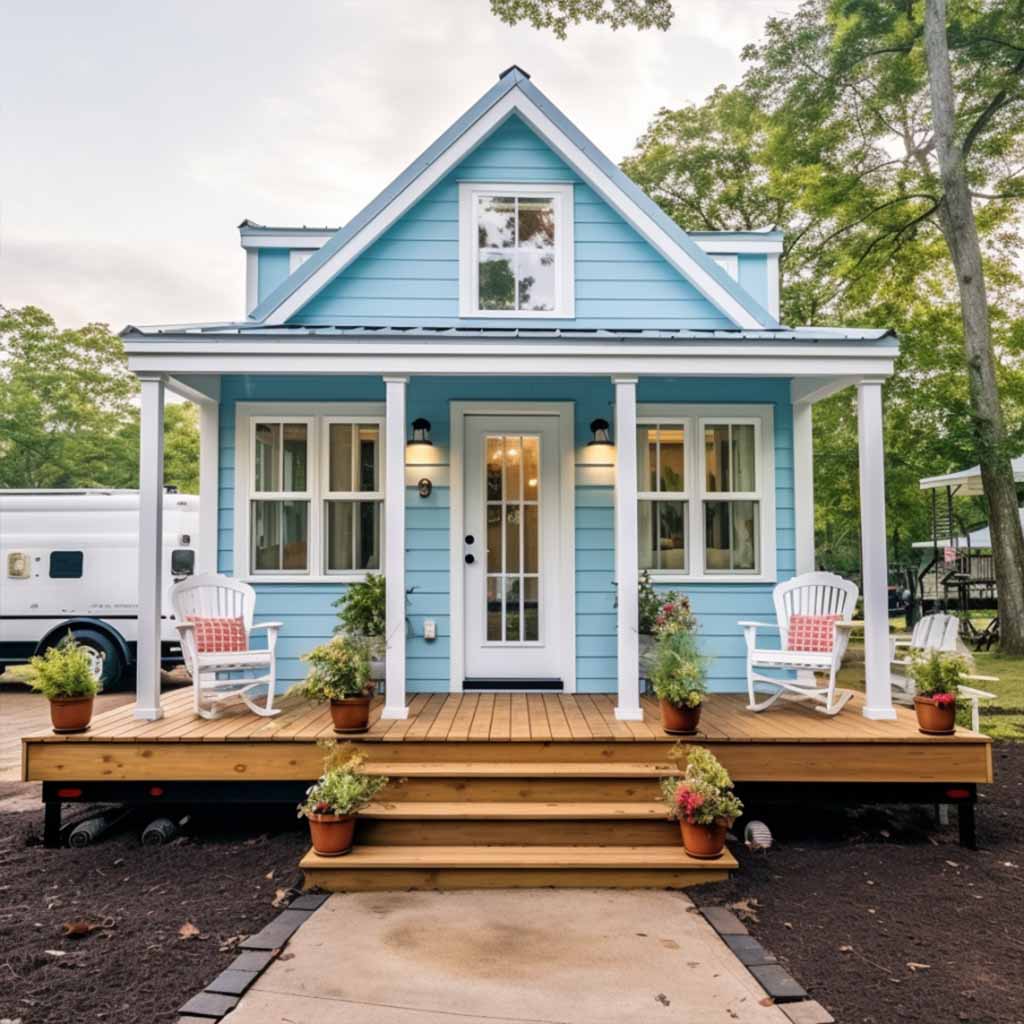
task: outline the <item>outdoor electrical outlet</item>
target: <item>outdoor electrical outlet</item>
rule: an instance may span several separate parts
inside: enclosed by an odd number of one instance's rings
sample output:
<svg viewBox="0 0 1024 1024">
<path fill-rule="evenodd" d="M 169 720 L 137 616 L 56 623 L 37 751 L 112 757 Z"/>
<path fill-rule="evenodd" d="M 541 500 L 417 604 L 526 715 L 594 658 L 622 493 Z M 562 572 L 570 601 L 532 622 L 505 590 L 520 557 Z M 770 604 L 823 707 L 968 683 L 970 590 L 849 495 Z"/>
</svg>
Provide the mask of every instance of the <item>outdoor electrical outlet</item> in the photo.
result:
<svg viewBox="0 0 1024 1024">
<path fill-rule="evenodd" d="M 436 639 L 436 623 L 432 620 L 425 620 L 423 627 L 423 635 L 425 640 L 432 641 Z"/>
</svg>

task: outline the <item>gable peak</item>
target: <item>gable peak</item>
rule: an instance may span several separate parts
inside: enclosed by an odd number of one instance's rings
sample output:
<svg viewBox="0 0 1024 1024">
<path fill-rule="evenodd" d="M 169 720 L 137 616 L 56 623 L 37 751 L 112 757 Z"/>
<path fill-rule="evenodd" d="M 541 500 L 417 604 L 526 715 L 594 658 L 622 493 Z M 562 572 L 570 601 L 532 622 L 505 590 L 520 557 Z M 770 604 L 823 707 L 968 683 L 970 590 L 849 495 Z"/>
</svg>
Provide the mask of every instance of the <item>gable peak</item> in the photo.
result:
<svg viewBox="0 0 1024 1024">
<path fill-rule="evenodd" d="M 504 79 L 508 76 L 516 73 L 524 79 L 530 79 L 530 74 L 526 71 L 516 64 L 512 64 L 498 75 L 499 81 Z"/>
</svg>

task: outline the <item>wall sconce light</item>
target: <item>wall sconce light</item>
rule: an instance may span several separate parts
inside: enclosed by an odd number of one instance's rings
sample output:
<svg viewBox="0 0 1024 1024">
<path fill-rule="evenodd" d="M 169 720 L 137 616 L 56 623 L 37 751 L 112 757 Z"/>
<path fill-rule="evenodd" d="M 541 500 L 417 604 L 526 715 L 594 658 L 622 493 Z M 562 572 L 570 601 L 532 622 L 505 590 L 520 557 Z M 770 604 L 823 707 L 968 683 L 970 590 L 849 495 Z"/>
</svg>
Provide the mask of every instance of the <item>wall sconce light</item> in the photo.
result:
<svg viewBox="0 0 1024 1024">
<path fill-rule="evenodd" d="M 412 424 L 412 438 L 407 445 L 432 445 L 430 434 L 431 430 L 431 425 L 430 421 L 424 418 L 416 418 Z"/>
<path fill-rule="evenodd" d="M 602 418 L 597 418 L 591 422 L 590 427 L 592 434 L 592 440 L 588 442 L 588 446 L 613 446 L 613 442 L 610 436 L 609 429 L 609 422 Z"/>
</svg>

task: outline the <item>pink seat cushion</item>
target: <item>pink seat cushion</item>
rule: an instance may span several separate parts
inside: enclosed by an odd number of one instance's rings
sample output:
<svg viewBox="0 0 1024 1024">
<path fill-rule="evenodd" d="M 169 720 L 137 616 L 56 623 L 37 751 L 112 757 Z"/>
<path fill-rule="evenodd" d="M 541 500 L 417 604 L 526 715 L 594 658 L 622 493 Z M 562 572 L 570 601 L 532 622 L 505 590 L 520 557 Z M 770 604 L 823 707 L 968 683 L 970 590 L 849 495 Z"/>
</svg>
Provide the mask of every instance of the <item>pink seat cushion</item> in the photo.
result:
<svg viewBox="0 0 1024 1024">
<path fill-rule="evenodd" d="M 199 653 L 245 652 L 248 646 L 243 618 L 224 618 L 187 615 L 186 621 L 193 623 L 196 646 Z"/>
<path fill-rule="evenodd" d="M 833 650 L 835 632 L 834 624 L 844 618 L 839 614 L 819 615 L 795 614 L 790 617 L 788 629 L 787 649 L 791 651 L 804 652 L 820 652 L 827 653 Z"/>
</svg>

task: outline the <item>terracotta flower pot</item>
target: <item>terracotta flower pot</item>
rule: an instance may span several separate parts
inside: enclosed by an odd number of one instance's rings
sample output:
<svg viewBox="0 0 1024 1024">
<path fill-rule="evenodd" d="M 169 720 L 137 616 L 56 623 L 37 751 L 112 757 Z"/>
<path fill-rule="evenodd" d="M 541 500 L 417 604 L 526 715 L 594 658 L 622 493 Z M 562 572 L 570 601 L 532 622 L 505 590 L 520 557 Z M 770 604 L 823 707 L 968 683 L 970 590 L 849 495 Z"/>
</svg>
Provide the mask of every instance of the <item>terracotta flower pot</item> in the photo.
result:
<svg viewBox="0 0 1024 1024">
<path fill-rule="evenodd" d="M 914 704 L 920 733 L 931 735 L 949 735 L 955 733 L 955 726 L 956 706 L 955 702 L 937 703 L 932 697 L 914 696 Z"/>
<path fill-rule="evenodd" d="M 697 733 L 702 707 L 699 703 L 696 707 L 679 707 L 664 699 L 660 699 L 660 706 L 662 727 L 665 732 L 674 735 L 692 735 Z"/>
<path fill-rule="evenodd" d="M 345 734 L 365 732 L 368 727 L 368 721 L 371 696 L 359 696 L 330 701 L 330 708 L 335 732 Z"/>
<path fill-rule="evenodd" d="M 715 859 L 721 855 L 725 847 L 726 836 L 730 823 L 724 819 L 717 819 L 715 823 L 711 825 L 690 824 L 681 818 L 679 822 L 681 830 L 683 844 L 686 851 L 690 856 L 699 859 Z"/>
<path fill-rule="evenodd" d="M 93 712 L 94 695 L 80 697 L 51 699 L 50 703 L 51 719 L 54 732 L 60 734 L 78 733 L 88 730 Z"/>
<path fill-rule="evenodd" d="M 353 842 L 357 815 L 307 814 L 313 847 L 318 855 L 328 857 L 341 856 L 350 852 Z"/>
</svg>

